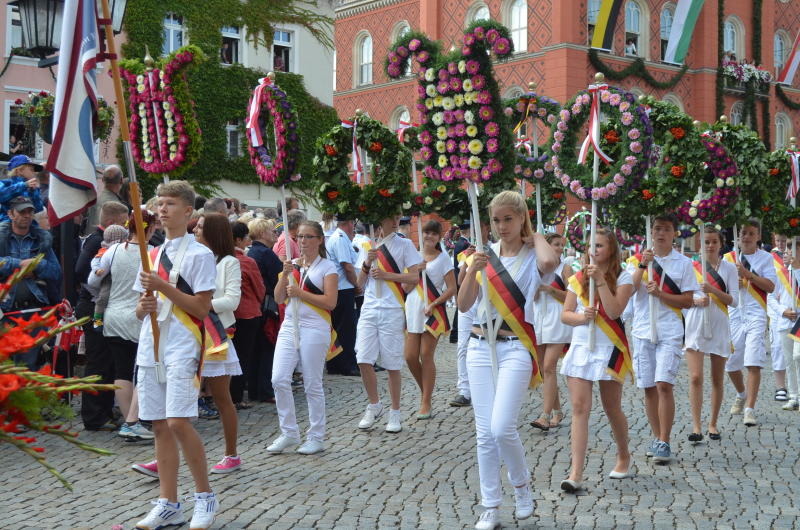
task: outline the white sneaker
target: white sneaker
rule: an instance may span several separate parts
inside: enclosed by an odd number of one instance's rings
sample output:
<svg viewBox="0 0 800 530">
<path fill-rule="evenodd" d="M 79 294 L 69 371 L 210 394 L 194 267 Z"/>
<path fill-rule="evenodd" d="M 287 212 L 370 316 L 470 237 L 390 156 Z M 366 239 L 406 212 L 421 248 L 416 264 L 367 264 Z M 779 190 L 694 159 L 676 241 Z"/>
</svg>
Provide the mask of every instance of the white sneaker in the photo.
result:
<svg viewBox="0 0 800 530">
<path fill-rule="evenodd" d="M 736 397 L 733 405 L 730 410 L 730 414 L 734 415 L 741 414 L 743 410 L 745 402 L 745 398 Z"/>
<path fill-rule="evenodd" d="M 798 410 L 798 399 L 793 397 L 792 396 L 782 407 L 783 410 L 791 411 Z"/>
<path fill-rule="evenodd" d="M 516 519 L 519 520 L 527 519 L 533 515 L 535 507 L 535 503 L 532 496 L 532 492 L 529 485 L 526 485 L 520 488 L 515 487 L 514 489 L 516 509 L 515 514 Z"/>
<path fill-rule="evenodd" d="M 208 493 L 194 493 L 195 501 L 193 516 L 190 523 L 190 530 L 206 530 L 210 528 L 214 522 L 219 505 L 216 496 L 212 491 Z"/>
<path fill-rule="evenodd" d="M 128 427 L 128 437 L 137 437 L 146 440 L 154 439 L 154 435 L 152 432 L 139 422 L 138 422 Z M 121 431 L 120 433 L 121 437 L 122 435 Z"/>
<path fill-rule="evenodd" d="M 358 429 L 368 429 L 372 427 L 378 418 L 382 416 L 384 409 L 381 403 L 378 403 L 377 406 L 373 406 L 372 404 L 368 405 L 365 413 L 358 425 Z"/>
<path fill-rule="evenodd" d="M 744 411 L 744 416 L 743 421 L 744 425 L 749 426 L 756 426 L 758 423 L 755 417 L 754 410 L 755 409 L 747 408 Z"/>
<path fill-rule="evenodd" d="M 287 436 L 283 434 L 273 442 L 266 450 L 270 453 L 274 453 L 276 454 L 281 453 L 285 450 L 295 446 L 300 445 L 301 441 L 298 439 Z"/>
<path fill-rule="evenodd" d="M 309 439 L 298 448 L 296 452 L 300 454 L 309 455 L 315 454 L 321 452 L 325 450 L 325 446 L 323 442 L 318 440 Z"/>
<path fill-rule="evenodd" d="M 180 503 L 169 503 L 166 498 L 161 498 L 156 501 L 151 501 L 154 506 L 146 517 L 137 523 L 135 528 L 141 530 L 156 530 L 170 526 L 179 526 L 184 524 L 185 520 Z"/>
<path fill-rule="evenodd" d="M 385 430 L 387 432 L 394 433 L 399 433 L 402 429 L 401 421 L 402 417 L 402 412 L 398 410 L 390 410 L 388 415 L 387 424 Z"/>
<path fill-rule="evenodd" d="M 475 530 L 493 530 L 500 527 L 500 521 L 499 510 L 496 508 L 489 508 L 481 515 L 475 526 Z"/>
</svg>

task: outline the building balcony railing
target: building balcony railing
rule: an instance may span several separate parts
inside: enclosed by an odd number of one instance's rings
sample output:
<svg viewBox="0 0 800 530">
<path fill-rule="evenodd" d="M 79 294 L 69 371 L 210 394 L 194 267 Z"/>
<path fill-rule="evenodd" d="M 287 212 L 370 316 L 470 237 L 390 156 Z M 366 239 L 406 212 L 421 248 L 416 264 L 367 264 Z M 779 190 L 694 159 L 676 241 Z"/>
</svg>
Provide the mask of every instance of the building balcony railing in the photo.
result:
<svg viewBox="0 0 800 530">
<path fill-rule="evenodd" d="M 770 82 L 756 81 L 745 82 L 728 76 L 723 76 L 724 85 L 723 87 L 726 92 L 735 95 L 744 95 L 750 82 L 755 83 L 756 94 L 760 97 L 764 98 L 768 97 L 770 86 Z"/>
</svg>

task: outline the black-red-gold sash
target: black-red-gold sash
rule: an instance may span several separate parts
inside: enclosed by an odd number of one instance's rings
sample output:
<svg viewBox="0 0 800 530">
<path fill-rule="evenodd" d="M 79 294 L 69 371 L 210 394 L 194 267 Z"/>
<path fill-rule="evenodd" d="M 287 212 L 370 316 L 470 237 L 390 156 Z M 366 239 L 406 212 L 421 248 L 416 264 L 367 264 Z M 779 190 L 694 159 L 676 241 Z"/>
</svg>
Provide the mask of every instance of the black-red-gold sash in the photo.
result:
<svg viewBox="0 0 800 530">
<path fill-rule="evenodd" d="M 443 333 L 450 331 L 450 325 L 444 305 L 440 304 L 433 307 L 431 315 L 427 319 L 425 323 L 425 329 L 431 333 L 434 337 L 438 337 Z M 428 278 L 425 283 L 427 286 L 427 298 L 430 303 L 439 298 L 440 294 L 429 278 Z M 416 290 L 420 300 L 424 300 L 422 284 L 422 274 L 420 271 L 420 279 L 416 287 Z"/>
<path fill-rule="evenodd" d="M 654 258 L 653 263 L 653 276 L 652 281 L 656 282 L 660 287 L 662 291 L 669 294 L 678 295 L 682 294 L 679 287 L 669 275 L 665 272 L 660 264 Z M 682 320 L 683 316 L 681 309 L 661 301 L 670 309 Z M 631 261 L 638 266 L 642 258 L 642 254 L 637 254 Z M 641 280 L 649 283 L 649 271 L 645 270 Z"/>
<path fill-rule="evenodd" d="M 630 351 L 623 323 L 621 318 L 611 319 L 607 314 L 598 296 L 598 310 L 595 324 L 613 343 L 614 347 L 606 368 L 607 372 L 621 384 L 629 373 L 633 378 L 633 369 Z M 575 291 L 585 307 L 589 307 L 589 299 L 588 292 L 584 291 L 581 281 L 582 272 L 578 272 L 569 279 L 569 283 Z"/>
<path fill-rule="evenodd" d="M 338 339 L 338 335 L 332 324 L 331 312 L 305 301 L 301 302 L 316 312 L 330 326 L 331 334 L 331 339 L 328 351 L 326 355 L 326 361 L 330 360 L 334 358 L 344 350 Z M 322 295 L 323 291 L 312 282 L 307 275 L 301 289 L 316 295 Z M 295 264 L 293 272 L 293 276 L 298 285 L 300 285 L 301 279 L 300 266 Z"/>
<path fill-rule="evenodd" d="M 377 250 L 377 261 L 379 269 L 383 271 L 398 274 L 402 274 L 403 272 L 398 266 L 386 245 L 382 244 Z M 401 307 L 405 307 L 406 294 L 401 282 L 391 281 L 385 281 L 398 301 Z"/>
<path fill-rule="evenodd" d="M 767 293 L 758 287 L 751 281 L 746 281 L 747 291 L 758 303 L 765 312 L 767 309 Z M 751 264 L 744 255 L 737 256 L 736 250 L 725 254 L 724 259 L 735 264 L 737 263 L 737 257 L 745 269 L 758 276 L 756 273 L 751 270 Z"/>
<path fill-rule="evenodd" d="M 526 300 L 516 283 L 499 258 L 491 248 L 487 248 L 488 264 L 485 270 L 488 281 L 488 295 L 490 301 L 497 311 L 500 317 L 527 348 L 532 358 L 532 375 L 530 384 L 533 389 L 542 382 L 542 376 L 536 358 L 537 340 L 533 326 L 525 320 L 525 308 Z M 482 282 L 483 274 L 477 277 Z M 492 318 L 488 314 L 486 318 Z"/>
<path fill-rule="evenodd" d="M 707 267 L 705 282 L 718 289 L 724 292 L 728 292 L 725 282 L 716 270 L 712 267 Z M 728 315 L 728 307 L 716 294 L 710 294 L 708 295 L 713 302 L 724 314 Z M 699 261 L 693 261 L 695 273 L 698 283 L 703 284 L 702 269 L 702 263 Z"/>
<path fill-rule="evenodd" d="M 559 274 L 555 273 L 554 276 L 554 280 L 550 283 L 550 287 L 551 287 L 559 291 L 566 291 L 566 286 L 563 279 Z M 557 298 L 553 296 L 553 300 L 554 299 L 563 305 L 563 302 Z"/>
<path fill-rule="evenodd" d="M 784 266 L 783 258 L 775 252 L 772 252 L 773 262 L 777 277 L 786 292 L 793 297 L 793 302 L 795 307 L 800 307 L 800 291 L 799 293 L 796 284 L 793 289 L 792 284 L 791 275 L 789 269 Z"/>
</svg>

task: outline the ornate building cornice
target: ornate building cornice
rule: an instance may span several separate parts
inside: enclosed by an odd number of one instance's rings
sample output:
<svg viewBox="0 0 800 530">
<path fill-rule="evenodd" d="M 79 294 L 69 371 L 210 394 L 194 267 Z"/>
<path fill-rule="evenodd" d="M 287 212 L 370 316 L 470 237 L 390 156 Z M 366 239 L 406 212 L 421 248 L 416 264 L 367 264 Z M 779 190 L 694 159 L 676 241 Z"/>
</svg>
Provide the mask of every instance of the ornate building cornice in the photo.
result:
<svg viewBox="0 0 800 530">
<path fill-rule="evenodd" d="M 335 19 L 341 19 L 364 13 L 404 1 L 405 0 L 338 0 L 335 10 Z"/>
</svg>

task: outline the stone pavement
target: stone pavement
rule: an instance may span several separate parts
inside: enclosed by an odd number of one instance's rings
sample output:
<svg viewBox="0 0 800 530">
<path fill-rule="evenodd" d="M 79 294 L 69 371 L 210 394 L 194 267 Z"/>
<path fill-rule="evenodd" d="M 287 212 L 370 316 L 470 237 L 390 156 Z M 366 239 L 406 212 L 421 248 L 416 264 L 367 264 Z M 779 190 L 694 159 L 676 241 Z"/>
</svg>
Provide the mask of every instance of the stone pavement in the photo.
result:
<svg viewBox="0 0 800 530">
<path fill-rule="evenodd" d="M 267 454 L 265 448 L 278 434 L 275 406 L 260 404 L 240 414 L 240 449 L 245 469 L 228 475 L 210 475 L 222 507 L 216 528 L 234 529 L 247 528 L 408 528 L 471 528 L 480 512 L 472 410 L 446 406 L 454 395 L 455 347 L 443 341 L 437 352 L 438 375 L 433 420 L 414 420 L 417 390 L 409 373 L 404 371 L 403 390 L 404 430 L 398 434 L 385 433 L 382 425 L 366 433 L 355 427 L 367 403 L 358 377 L 325 376 L 328 420 L 327 452 L 312 456 Z M 521 430 L 532 474 L 537 509 L 534 517 L 518 525 L 513 516 L 513 497 L 506 481 L 502 519 L 506 528 L 800 528 L 798 440 L 800 414 L 782 411 L 773 399 L 773 375 L 766 369 L 758 419 L 761 426 L 749 429 L 727 414 L 733 390 L 727 382 L 721 422 L 722 440 L 692 446 L 685 439 L 691 431 L 685 365 L 675 394 L 678 400 L 673 445 L 678 460 L 670 466 L 652 466 L 642 453 L 650 437 L 640 392 L 627 382 L 623 398 L 639 475 L 631 480 L 616 481 L 606 478 L 614 463 L 614 445 L 597 396 L 592 413 L 586 480 L 590 491 L 584 496 L 565 495 L 558 489 L 569 468 L 569 415 L 561 428 L 543 435 L 527 425 L 539 412 L 540 396 L 535 391 L 524 409 Z M 41 467 L 11 448 L 0 446 L 0 529 L 61 528 L 108 529 L 119 523 L 130 529 L 150 508 L 149 501 L 157 497 L 157 482 L 129 470 L 130 463 L 152 460 L 152 444 L 123 442 L 112 433 L 84 432 L 80 439 L 115 451 L 116 455 L 108 458 L 86 453 L 62 443 L 47 442 L 47 456 L 74 485 L 74 494 L 64 489 Z M 197 422 L 212 465 L 223 456 L 222 434 L 219 420 Z M 192 490 L 187 468 L 181 465 L 180 495 L 190 495 Z M 307 427 L 303 394 L 296 392 L 301 429 Z M 379 375 L 384 403 L 388 402 L 384 373 Z"/>
</svg>

